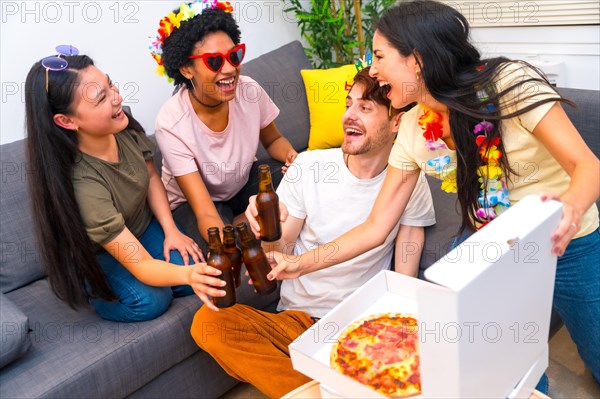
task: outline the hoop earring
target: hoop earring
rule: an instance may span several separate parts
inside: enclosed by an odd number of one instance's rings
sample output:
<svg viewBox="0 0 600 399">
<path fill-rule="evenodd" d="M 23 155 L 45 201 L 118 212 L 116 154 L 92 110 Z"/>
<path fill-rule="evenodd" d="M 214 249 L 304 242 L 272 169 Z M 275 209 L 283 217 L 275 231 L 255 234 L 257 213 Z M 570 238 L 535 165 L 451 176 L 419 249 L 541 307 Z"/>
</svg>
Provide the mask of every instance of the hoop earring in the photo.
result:
<svg viewBox="0 0 600 399">
<path fill-rule="evenodd" d="M 193 81 L 193 78 L 190 78 L 189 80 L 191 83 L 194 91 L 194 93 L 196 89 Z"/>
</svg>

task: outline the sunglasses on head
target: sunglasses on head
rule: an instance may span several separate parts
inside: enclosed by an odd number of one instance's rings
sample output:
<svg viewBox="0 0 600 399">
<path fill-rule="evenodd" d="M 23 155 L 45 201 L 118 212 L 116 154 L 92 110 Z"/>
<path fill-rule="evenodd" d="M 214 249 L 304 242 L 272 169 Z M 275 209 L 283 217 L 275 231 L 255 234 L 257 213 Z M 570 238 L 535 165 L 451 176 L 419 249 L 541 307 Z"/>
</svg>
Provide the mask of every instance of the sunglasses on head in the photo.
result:
<svg viewBox="0 0 600 399">
<path fill-rule="evenodd" d="M 55 71 L 60 71 L 64 70 L 68 67 L 68 63 L 66 59 L 60 57 L 62 56 L 75 56 L 79 54 L 79 50 L 75 47 L 70 45 L 60 45 L 55 48 L 57 52 L 57 56 L 51 56 L 43 58 L 41 61 L 42 66 L 46 69 L 46 93 L 48 93 L 48 74 L 50 70 Z"/>
<path fill-rule="evenodd" d="M 220 53 L 207 53 L 200 55 L 192 55 L 187 58 L 190 59 L 202 59 L 207 68 L 214 72 L 219 72 L 222 68 L 226 58 L 232 66 L 237 67 L 241 64 L 245 55 L 246 49 L 246 45 L 242 43 L 229 50 L 226 54 Z"/>
</svg>

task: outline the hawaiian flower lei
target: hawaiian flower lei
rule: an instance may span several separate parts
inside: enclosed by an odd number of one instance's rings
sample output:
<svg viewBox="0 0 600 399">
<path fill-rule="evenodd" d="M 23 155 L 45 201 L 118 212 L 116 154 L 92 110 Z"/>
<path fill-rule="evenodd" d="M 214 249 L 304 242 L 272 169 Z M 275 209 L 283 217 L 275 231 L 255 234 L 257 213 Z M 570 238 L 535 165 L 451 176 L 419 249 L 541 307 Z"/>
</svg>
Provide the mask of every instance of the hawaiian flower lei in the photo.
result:
<svg viewBox="0 0 600 399">
<path fill-rule="evenodd" d="M 158 35 L 154 38 L 150 37 L 151 41 L 149 47 L 150 53 L 158 65 L 156 73 L 163 76 L 167 76 L 162 60 L 162 50 L 165 39 L 169 37 L 175 28 L 179 28 L 181 23 L 202 14 L 205 10 L 210 9 L 218 8 L 228 13 L 233 12 L 233 8 L 229 1 L 222 2 L 217 0 L 196 0 L 190 3 L 184 3 L 181 5 L 178 13 L 172 12 L 159 21 Z M 171 82 L 171 78 L 167 78 Z"/>
<path fill-rule="evenodd" d="M 431 151 L 436 151 L 440 149 L 449 149 L 444 142 L 440 141 L 443 132 L 442 115 L 438 112 L 430 109 L 421 103 L 424 112 L 419 119 L 418 123 L 424 131 L 423 136 L 425 139 L 425 146 Z M 441 187 L 443 191 L 450 193 L 457 193 L 456 172 L 456 164 L 451 162 L 450 155 L 444 155 L 427 161 L 427 165 L 433 168 L 440 173 L 442 181 Z"/>
<path fill-rule="evenodd" d="M 475 125 L 473 133 L 476 137 L 476 142 L 483 165 L 478 168 L 477 172 L 480 185 L 480 193 L 478 197 L 479 207 L 476 212 L 477 217 L 485 221 L 479 228 L 484 226 L 510 206 L 509 193 L 505 180 L 502 176 L 504 172 L 500 164 L 502 153 L 498 148 L 500 144 L 500 137 L 491 139 L 487 136 L 492 133 L 494 126 L 491 122 L 484 120 Z M 422 105 L 424 112 L 417 122 L 424 132 L 425 144 L 430 151 L 435 151 L 439 149 L 448 149 L 444 142 L 438 142 L 442 135 L 442 118 L 441 114 Z M 457 192 L 456 177 L 456 165 L 451 163 L 450 155 L 443 155 L 427 161 L 427 165 L 434 168 L 442 176 L 442 190 L 450 193 Z M 487 90 L 478 90 L 478 98 L 483 102 L 488 99 Z M 487 110 L 493 110 L 493 105 L 489 105 Z M 484 68 L 479 66 L 478 70 Z"/>
<path fill-rule="evenodd" d="M 483 227 L 510 206 L 509 193 L 505 180 L 502 176 L 504 173 L 500 164 L 500 160 L 503 154 L 498 148 L 500 144 L 500 137 L 488 138 L 488 135 L 493 131 L 494 125 L 484 120 L 474 126 L 473 134 L 475 134 L 480 156 L 484 164 L 479 167 L 477 172 L 479 177 L 480 189 L 480 193 L 478 197 L 478 203 L 480 207 L 476 211 L 476 216 L 485 221 L 479 228 Z M 482 102 L 488 99 L 486 90 L 479 90 L 477 95 Z M 493 111 L 493 105 L 489 105 L 488 109 Z"/>
</svg>

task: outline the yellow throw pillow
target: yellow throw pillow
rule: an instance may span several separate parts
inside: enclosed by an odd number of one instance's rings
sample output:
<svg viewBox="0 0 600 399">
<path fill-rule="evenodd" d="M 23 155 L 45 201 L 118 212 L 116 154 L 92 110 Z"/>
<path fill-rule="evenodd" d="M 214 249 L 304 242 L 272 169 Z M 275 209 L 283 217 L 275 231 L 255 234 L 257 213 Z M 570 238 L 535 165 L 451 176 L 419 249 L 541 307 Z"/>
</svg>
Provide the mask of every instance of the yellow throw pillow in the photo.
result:
<svg viewBox="0 0 600 399">
<path fill-rule="evenodd" d="M 326 69 L 300 70 L 304 81 L 307 97 L 310 116 L 310 132 L 308 144 L 308 150 L 333 148 L 342 146 L 344 134 L 342 124 L 342 117 L 345 111 L 346 98 L 348 94 L 346 84 L 351 85 L 356 72 L 356 68 L 353 64 L 336 68 Z"/>
</svg>

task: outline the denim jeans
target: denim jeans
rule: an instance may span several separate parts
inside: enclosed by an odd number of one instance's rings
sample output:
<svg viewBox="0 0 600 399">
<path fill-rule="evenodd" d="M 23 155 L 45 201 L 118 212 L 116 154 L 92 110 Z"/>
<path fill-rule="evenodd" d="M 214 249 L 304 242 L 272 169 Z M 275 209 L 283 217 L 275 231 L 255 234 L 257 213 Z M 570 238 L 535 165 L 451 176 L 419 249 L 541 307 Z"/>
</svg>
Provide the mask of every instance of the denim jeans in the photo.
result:
<svg viewBox="0 0 600 399">
<path fill-rule="evenodd" d="M 600 384 L 600 228 L 589 235 L 574 240 L 570 243 L 565 252 L 558 260 L 553 301 L 554 307 L 560 316 L 576 345 L 580 356 L 585 364 L 590 370 L 596 381 Z"/>
<path fill-rule="evenodd" d="M 590 370 L 596 382 L 600 383 L 600 244 L 600 228 L 591 234 L 572 240 L 563 255 L 558 258 L 553 299 L 553 307 L 560 316 L 577 347 L 580 357 Z M 546 394 L 548 389 L 548 379 L 544 373 L 536 389 Z M 465 234 L 453 241 L 452 248 L 457 246 L 469 237 Z"/>
<path fill-rule="evenodd" d="M 173 297 L 185 296 L 193 294 L 192 288 L 188 285 L 172 287 L 156 287 L 147 285 L 141 282 L 108 252 L 102 251 L 96 258 L 106 277 L 109 284 L 119 299 L 111 302 L 100 299 L 92 299 L 91 304 L 102 318 L 109 320 L 124 322 L 144 321 L 154 319 L 166 311 L 170 305 Z M 154 217 L 146 230 L 138 239 L 142 245 L 154 259 L 164 260 L 163 244 L 165 237 L 163 229 Z M 170 263 L 178 265 L 184 265 L 183 259 L 177 250 L 171 250 L 170 255 Z M 190 259 L 190 265 L 194 261 Z"/>
</svg>

